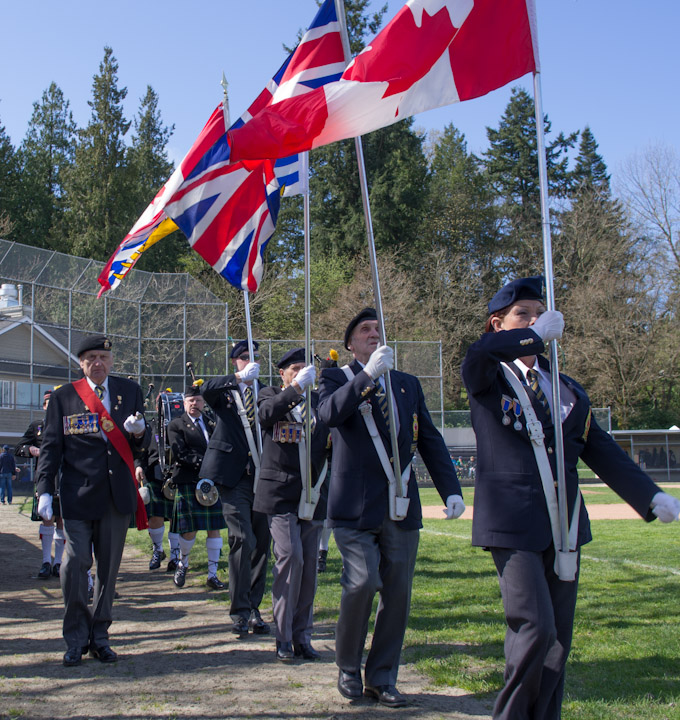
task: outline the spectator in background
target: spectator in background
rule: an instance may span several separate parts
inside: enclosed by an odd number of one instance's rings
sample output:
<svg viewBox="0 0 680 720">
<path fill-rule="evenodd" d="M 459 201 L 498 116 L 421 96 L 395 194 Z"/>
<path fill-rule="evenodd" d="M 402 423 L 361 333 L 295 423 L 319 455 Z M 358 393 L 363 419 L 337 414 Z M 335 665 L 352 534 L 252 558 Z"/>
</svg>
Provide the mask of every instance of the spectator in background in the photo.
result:
<svg viewBox="0 0 680 720">
<path fill-rule="evenodd" d="M 11 454 L 9 445 L 4 445 L 0 458 L 0 500 L 4 505 L 7 499 L 7 504 L 12 504 L 13 495 L 12 492 L 12 483 L 16 477 L 16 467 L 13 454 Z"/>
</svg>

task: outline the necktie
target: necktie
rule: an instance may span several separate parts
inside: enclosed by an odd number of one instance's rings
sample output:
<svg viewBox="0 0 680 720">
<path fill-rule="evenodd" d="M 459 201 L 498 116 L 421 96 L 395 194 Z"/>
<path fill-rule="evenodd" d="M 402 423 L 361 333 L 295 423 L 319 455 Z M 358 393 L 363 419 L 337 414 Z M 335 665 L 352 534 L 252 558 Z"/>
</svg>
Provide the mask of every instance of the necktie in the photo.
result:
<svg viewBox="0 0 680 720">
<path fill-rule="evenodd" d="M 376 390 L 375 396 L 378 402 L 378 405 L 382 413 L 385 422 L 389 429 L 389 416 L 388 407 L 385 390 L 383 388 L 381 384 L 378 384 L 378 388 Z"/>
<path fill-rule="evenodd" d="M 208 440 L 208 436 L 207 431 L 203 422 L 202 417 L 199 416 L 195 421 L 195 424 L 206 440 L 206 443 Z"/>
<path fill-rule="evenodd" d="M 303 395 L 302 399 L 298 405 L 299 410 L 301 415 L 302 422 L 304 423 L 306 419 L 306 400 L 304 396 Z"/>
<path fill-rule="evenodd" d="M 533 369 L 529 369 L 527 372 L 527 380 L 537 399 L 544 409 L 549 419 L 551 419 L 551 413 L 548 401 L 538 382 L 538 373 Z"/>
<path fill-rule="evenodd" d="M 97 396 L 101 401 L 105 393 L 105 391 L 104 387 L 100 385 L 96 385 L 95 388 L 95 392 Z"/>
<path fill-rule="evenodd" d="M 254 401 L 252 388 L 249 386 L 245 386 L 244 391 L 244 404 L 248 420 L 251 426 L 254 424 L 255 417 L 254 414 Z"/>
</svg>

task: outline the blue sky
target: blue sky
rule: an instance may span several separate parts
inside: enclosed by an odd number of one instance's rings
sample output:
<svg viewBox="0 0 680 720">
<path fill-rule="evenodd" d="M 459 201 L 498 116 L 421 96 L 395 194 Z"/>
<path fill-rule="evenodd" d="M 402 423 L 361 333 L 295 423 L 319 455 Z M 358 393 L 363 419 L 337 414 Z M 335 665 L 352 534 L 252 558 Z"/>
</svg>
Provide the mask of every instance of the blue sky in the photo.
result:
<svg viewBox="0 0 680 720">
<path fill-rule="evenodd" d="M 75 120 L 82 127 L 89 121 L 92 77 L 97 72 L 105 44 L 112 47 L 119 64 L 119 85 L 129 88 L 125 109 L 131 119 L 149 83 L 158 94 L 164 123 L 176 125 L 169 147 L 172 159 L 180 160 L 223 95 L 219 84 L 223 70 L 228 78 L 232 118 L 242 113 L 285 58 L 282 44 L 293 45 L 299 28 L 306 27 L 317 9 L 314 0 L 203 0 L 199 4 L 176 0 L 154 3 L 147 0 L 120 0 L 113 4 L 81 0 L 37 1 L 6 4 L 3 8 L 3 35 L 0 52 L 0 121 L 16 146 L 23 139 L 33 105 L 54 80 L 70 101 Z M 677 120 L 679 114 L 677 30 L 680 25 L 679 4 L 656 0 L 643 3 L 627 0 L 537 0 L 544 108 L 555 130 L 573 131 L 590 125 L 611 173 L 632 154 L 658 142 L 678 147 Z M 486 126 L 496 127 L 509 97 L 509 86 L 476 100 L 417 115 L 415 125 L 431 131 L 452 123 L 465 134 L 471 151 L 480 152 L 486 148 Z M 390 0 L 387 19 L 392 17 L 403 2 Z M 517 82 L 531 91 L 530 76 Z M 374 9 L 382 0 L 372 0 Z"/>
</svg>

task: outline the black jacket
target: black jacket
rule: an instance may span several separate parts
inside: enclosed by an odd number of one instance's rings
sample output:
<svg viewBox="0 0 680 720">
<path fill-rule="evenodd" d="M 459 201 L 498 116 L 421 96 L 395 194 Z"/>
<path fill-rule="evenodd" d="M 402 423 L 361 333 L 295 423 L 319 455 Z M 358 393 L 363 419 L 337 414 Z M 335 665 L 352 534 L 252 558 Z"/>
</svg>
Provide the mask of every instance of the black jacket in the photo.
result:
<svg viewBox="0 0 680 720">
<path fill-rule="evenodd" d="M 263 432 L 263 446 L 260 477 L 255 497 L 253 509 L 270 515 L 297 512 L 302 491 L 302 480 L 300 470 L 299 444 L 274 442 L 273 431 L 277 421 L 296 422 L 291 410 L 302 400 L 302 396 L 291 386 L 285 389 L 270 387 L 263 388 L 258 399 L 258 413 Z M 329 455 L 329 430 L 325 424 L 318 419 L 318 393 L 311 392 L 311 402 L 315 421 L 312 436 L 312 484 L 316 483 L 320 471 Z M 326 477 L 322 490 L 322 497 L 317 506 L 314 519 L 321 520 L 325 519 L 325 507 L 323 487 L 328 485 L 329 477 Z"/>
<path fill-rule="evenodd" d="M 136 486 L 125 463 L 108 439 L 104 440 L 102 433 L 64 434 L 64 418 L 70 415 L 87 413 L 87 409 L 71 383 L 60 387 L 52 393 L 48 407 L 37 469 L 37 494 L 55 493 L 56 477 L 61 467 L 60 494 L 62 516 L 67 519 L 94 520 L 101 518 L 111 500 L 120 514 L 133 514 L 136 509 Z M 139 412 L 143 415 L 144 407 L 141 389 L 137 383 L 126 379 L 109 376 L 108 383 L 111 400 L 110 415 L 128 441 L 133 455 L 139 456 L 151 439 L 148 425 L 145 435 L 138 440 L 124 430 L 123 423 L 128 416 Z"/>
<path fill-rule="evenodd" d="M 515 396 L 499 364 L 502 360 L 511 364 L 515 358 L 542 353 L 544 344 L 533 330 L 526 328 L 486 334 L 469 348 L 462 366 L 462 377 L 468 391 L 473 425 L 477 441 L 477 459 L 472 537 L 472 545 L 542 551 L 552 543 L 552 531 L 540 475 L 524 417 L 520 416 L 521 430 L 514 430 L 513 423 L 503 425 L 501 403 L 502 395 Z M 653 495 L 660 490 L 597 423 L 591 412 L 591 403 L 584 389 L 570 377 L 560 374 L 560 380 L 575 396 L 576 402 L 563 424 L 565 466 L 570 520 L 575 500 L 578 481 L 577 464 L 580 457 L 608 485 L 648 521 L 654 519 L 649 506 Z M 554 425 L 535 398 L 532 403 L 545 433 L 545 442 L 555 478 Z M 582 498 L 579 520 L 578 546 L 592 540 L 587 512 Z M 539 365 L 549 370 L 549 362 L 539 354 Z"/>
<path fill-rule="evenodd" d="M 168 438 L 171 446 L 174 463 L 172 477 L 173 482 L 177 484 L 196 483 L 199 479 L 199 473 L 207 447 L 203 432 L 197 428 L 192 418 L 185 412 L 179 417 L 172 420 L 167 426 Z M 214 423 L 202 414 L 202 418 L 209 436 L 214 432 Z"/>
</svg>

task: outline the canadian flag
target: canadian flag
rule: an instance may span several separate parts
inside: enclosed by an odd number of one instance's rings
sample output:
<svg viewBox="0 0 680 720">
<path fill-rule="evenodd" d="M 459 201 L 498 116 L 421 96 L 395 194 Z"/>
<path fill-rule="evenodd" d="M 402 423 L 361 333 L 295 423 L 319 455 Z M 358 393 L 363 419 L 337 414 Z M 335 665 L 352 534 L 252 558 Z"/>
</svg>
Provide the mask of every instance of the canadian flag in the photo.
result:
<svg viewBox="0 0 680 720">
<path fill-rule="evenodd" d="M 409 0 L 392 20 L 348 66 L 340 79 L 301 96 L 284 98 L 259 112 L 245 126 L 229 131 L 230 161 L 280 158 L 347 138 L 362 135 L 423 111 L 481 96 L 529 72 L 538 70 L 534 0 Z"/>
</svg>

